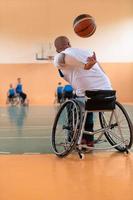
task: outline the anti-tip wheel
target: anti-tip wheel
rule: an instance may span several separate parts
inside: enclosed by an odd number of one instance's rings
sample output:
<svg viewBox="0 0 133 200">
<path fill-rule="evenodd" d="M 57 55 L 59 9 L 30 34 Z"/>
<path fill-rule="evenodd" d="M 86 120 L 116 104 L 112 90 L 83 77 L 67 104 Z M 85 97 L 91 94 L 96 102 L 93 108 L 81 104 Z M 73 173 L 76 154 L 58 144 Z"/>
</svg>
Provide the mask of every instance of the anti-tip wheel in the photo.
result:
<svg viewBox="0 0 133 200">
<path fill-rule="evenodd" d="M 80 159 L 82 159 L 82 161 L 85 157 L 86 156 L 82 153 L 79 154 Z"/>
</svg>

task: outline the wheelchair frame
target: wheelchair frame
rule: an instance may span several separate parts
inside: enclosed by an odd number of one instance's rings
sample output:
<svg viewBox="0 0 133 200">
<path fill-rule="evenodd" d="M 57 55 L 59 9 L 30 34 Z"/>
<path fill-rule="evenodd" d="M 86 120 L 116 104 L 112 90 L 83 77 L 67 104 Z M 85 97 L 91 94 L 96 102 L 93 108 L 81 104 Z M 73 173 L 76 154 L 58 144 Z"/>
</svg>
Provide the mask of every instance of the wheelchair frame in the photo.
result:
<svg viewBox="0 0 133 200">
<path fill-rule="evenodd" d="M 127 141 L 127 137 L 125 140 L 125 135 L 123 135 L 122 130 L 116 108 L 114 109 L 105 110 L 107 109 L 99 110 L 87 110 L 86 109 L 84 113 L 82 113 L 79 103 L 74 98 L 73 100 L 69 100 L 64 103 L 60 108 L 56 116 L 53 127 L 52 132 L 52 146 L 55 154 L 59 157 L 64 157 L 70 154 L 73 150 L 77 151 L 81 159 L 82 157 L 83 159 L 85 153 L 83 149 L 90 150 L 94 149 L 95 150 L 106 150 L 114 148 L 121 152 L 126 152 L 127 154 L 132 145 L 133 139 L 133 126 L 128 114 L 125 109 L 119 102 L 115 102 L 116 107 L 121 111 L 125 119 L 128 126 L 129 141 Z M 68 111 L 67 107 L 70 103 L 71 107 L 70 112 L 72 112 L 72 123 L 74 124 L 67 128 L 70 124 L 67 119 L 67 125 L 67 126 L 63 124 L 61 126 L 61 138 L 64 131 L 68 131 L 70 132 L 71 131 L 66 129 L 71 128 L 71 130 L 72 136 L 70 141 L 68 141 L 68 135 L 64 134 L 64 140 L 59 143 L 56 144 L 56 140 L 58 136 L 57 129 L 60 124 L 63 120 L 59 123 L 60 118 L 64 110 L 67 114 L 68 116 Z M 100 134 L 95 143 L 99 142 L 104 135 L 106 139 L 111 145 L 111 146 L 103 148 L 92 147 L 86 146 L 88 145 L 81 144 L 82 138 L 84 133 L 89 134 L 96 135 L 100 133 Z M 101 127 L 101 128 L 96 130 L 92 132 L 85 131 L 85 124 L 88 111 L 89 112 L 95 112 L 99 113 L 99 120 Z M 110 114 L 110 118 L 107 125 L 107 123 L 104 115 L 109 112 Z M 116 128 L 118 128 L 119 134 L 119 135 L 112 133 L 112 131 Z M 59 145 L 59 149 L 64 148 L 61 152 L 57 149 Z M 115 119 L 115 122 L 112 122 L 113 119 Z M 67 118 L 71 117 L 67 116 Z M 72 110 L 73 107 L 73 112 Z"/>
</svg>

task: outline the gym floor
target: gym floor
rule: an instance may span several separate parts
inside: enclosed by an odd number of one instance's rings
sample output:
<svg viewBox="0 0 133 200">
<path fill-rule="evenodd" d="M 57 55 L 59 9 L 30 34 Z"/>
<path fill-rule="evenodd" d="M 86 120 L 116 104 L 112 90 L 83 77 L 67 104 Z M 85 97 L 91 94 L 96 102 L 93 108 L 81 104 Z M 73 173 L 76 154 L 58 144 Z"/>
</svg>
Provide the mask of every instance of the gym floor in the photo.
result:
<svg viewBox="0 0 133 200">
<path fill-rule="evenodd" d="M 54 118 L 57 111 L 56 107 L 29 106 L 31 107 L 0 107 L 0 122 L 1 126 L 0 133 L 0 190 L 0 200 L 51 200 L 55 199 L 62 200 L 75 199 L 79 200 L 83 199 L 104 200 L 119 200 L 117 199 L 126 200 L 132 200 L 133 198 L 132 192 L 133 178 L 133 153 L 125 154 L 118 153 L 117 151 L 99 151 L 90 153 L 86 155 L 84 160 L 80 160 L 77 154 L 74 154 L 62 159 L 57 158 L 52 152 L 51 143 L 51 129 Z M 133 106 L 126 106 L 126 108 L 132 120 L 133 120 Z"/>
<path fill-rule="evenodd" d="M 1 126 L 0 133 L 0 153 L 3 154 L 13 154 L 34 153 L 51 153 L 52 149 L 51 148 L 51 133 L 52 125 L 57 109 L 56 107 L 36 106 L 25 107 L 21 106 L 15 107 L 17 106 L 11 106 L 7 107 L 1 107 L 0 110 L 0 122 Z"/>
<path fill-rule="evenodd" d="M 51 134 L 52 126 L 58 107 L 54 106 L 46 107 L 48 106 L 31 106 L 27 107 L 17 106 L 19 107 L 14 106 L 10 106 L 8 107 L 1 107 L 0 110 L 0 153 L 3 154 L 30 154 L 53 153 L 51 146 Z M 125 106 L 125 107 L 129 114 L 132 121 L 133 121 L 133 106 L 129 105 L 131 106 Z M 103 143 L 103 147 L 104 146 L 109 144 Z"/>
</svg>

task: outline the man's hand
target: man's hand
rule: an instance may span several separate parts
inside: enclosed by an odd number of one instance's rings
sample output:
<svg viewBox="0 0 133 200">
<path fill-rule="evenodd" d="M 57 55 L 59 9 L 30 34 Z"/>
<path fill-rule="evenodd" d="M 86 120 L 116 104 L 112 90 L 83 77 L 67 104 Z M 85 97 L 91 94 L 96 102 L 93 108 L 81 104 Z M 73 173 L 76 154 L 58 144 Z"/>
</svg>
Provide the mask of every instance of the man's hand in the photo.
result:
<svg viewBox="0 0 133 200">
<path fill-rule="evenodd" d="M 91 69 L 96 62 L 97 62 L 95 52 L 92 57 L 88 57 L 87 62 L 84 67 L 85 70 L 87 70 Z"/>
</svg>

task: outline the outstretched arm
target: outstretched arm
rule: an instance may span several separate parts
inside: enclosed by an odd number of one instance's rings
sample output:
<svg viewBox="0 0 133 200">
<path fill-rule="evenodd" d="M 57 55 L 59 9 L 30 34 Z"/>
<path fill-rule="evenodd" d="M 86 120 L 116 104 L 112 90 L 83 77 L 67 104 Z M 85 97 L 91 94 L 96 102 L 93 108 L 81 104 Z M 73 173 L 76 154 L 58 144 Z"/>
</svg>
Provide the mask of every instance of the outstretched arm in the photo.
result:
<svg viewBox="0 0 133 200">
<path fill-rule="evenodd" d="M 92 57 L 88 57 L 87 62 L 86 64 L 82 62 L 79 61 L 73 57 L 69 55 L 62 53 L 60 53 L 56 59 L 55 63 L 56 62 L 55 66 L 56 65 L 58 65 L 58 68 L 67 67 L 77 67 L 82 68 L 86 70 L 87 70 L 91 69 L 96 62 L 97 62 L 96 59 L 95 52 Z"/>
</svg>

